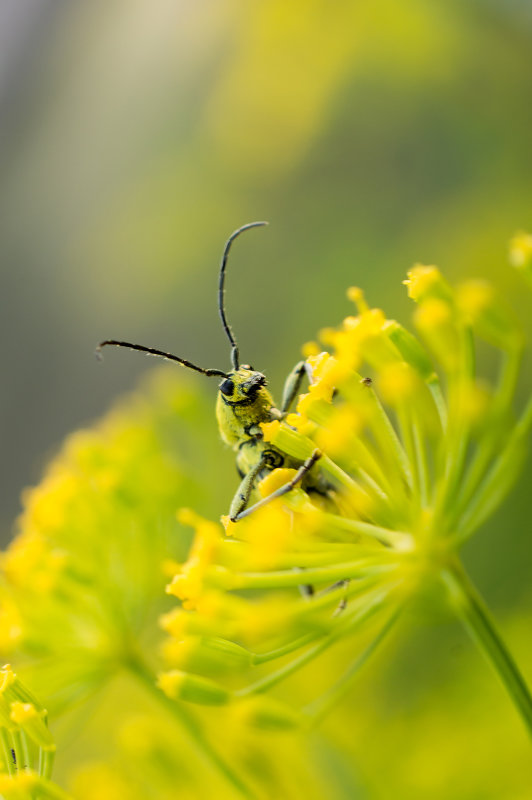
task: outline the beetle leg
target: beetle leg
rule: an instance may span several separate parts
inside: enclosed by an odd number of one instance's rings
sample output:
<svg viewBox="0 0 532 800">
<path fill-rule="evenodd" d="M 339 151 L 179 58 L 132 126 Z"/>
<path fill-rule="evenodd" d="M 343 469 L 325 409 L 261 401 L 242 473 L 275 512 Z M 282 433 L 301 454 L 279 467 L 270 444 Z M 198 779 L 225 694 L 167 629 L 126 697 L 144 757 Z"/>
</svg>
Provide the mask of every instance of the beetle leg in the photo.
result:
<svg viewBox="0 0 532 800">
<path fill-rule="evenodd" d="M 345 595 L 340 601 L 334 612 L 332 616 L 335 617 L 339 615 L 344 611 L 347 606 L 348 599 Z M 341 587 L 347 589 L 349 585 L 349 579 L 344 579 L 334 584 L 331 588 L 332 589 Z"/>
<path fill-rule="evenodd" d="M 244 512 L 250 497 L 253 490 L 254 484 L 260 472 L 266 465 L 266 460 L 262 456 L 259 461 L 243 478 L 231 503 L 229 514 L 230 521 L 236 521 Z"/>
<path fill-rule="evenodd" d="M 300 584 L 298 588 L 302 597 L 306 599 L 310 599 L 315 593 L 314 587 L 310 584 Z M 299 567 L 293 568 L 298 572 L 304 573 L 304 569 Z"/>
<path fill-rule="evenodd" d="M 321 456 L 321 452 L 317 448 L 298 470 L 292 479 L 271 494 L 263 498 L 253 505 L 246 509 L 246 504 L 251 492 L 254 480 L 264 465 L 261 460 L 259 468 L 255 468 L 243 479 L 239 492 L 249 478 L 249 475 L 253 474 L 253 479 L 250 485 L 246 500 L 236 512 L 233 517 L 233 506 L 237 507 L 238 492 L 231 506 L 230 517 L 232 521 L 237 521 L 250 514 L 254 511 L 264 506 L 292 490 L 304 477 Z"/>
<path fill-rule="evenodd" d="M 292 404 L 299 392 L 305 375 L 307 376 L 310 382 L 312 382 L 312 375 L 311 370 L 306 361 L 299 361 L 289 374 L 285 382 L 284 386 L 280 411 L 283 416 L 288 413 Z"/>
</svg>

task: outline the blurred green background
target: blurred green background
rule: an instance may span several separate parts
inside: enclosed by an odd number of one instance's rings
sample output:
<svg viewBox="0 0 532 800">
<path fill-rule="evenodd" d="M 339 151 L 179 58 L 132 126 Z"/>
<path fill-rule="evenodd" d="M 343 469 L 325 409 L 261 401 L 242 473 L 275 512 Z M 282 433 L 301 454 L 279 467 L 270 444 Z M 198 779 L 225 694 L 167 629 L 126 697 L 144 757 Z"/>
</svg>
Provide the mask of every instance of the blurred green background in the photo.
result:
<svg viewBox="0 0 532 800">
<path fill-rule="evenodd" d="M 227 285 L 228 315 L 240 341 L 242 358 L 267 373 L 278 396 L 284 375 L 298 358 L 301 343 L 350 312 L 345 287 L 363 285 L 370 300 L 406 322 L 410 304 L 400 283 L 412 262 L 437 263 L 451 279 L 489 275 L 510 298 L 530 329 L 530 306 L 519 279 L 506 264 L 507 241 L 516 229 L 532 226 L 532 6 L 525 0 L 423 0 L 360 2 L 204 0 L 93 0 L 72 4 L 51 0 L 3 0 L 0 9 L 0 258 L 2 269 L 0 336 L 3 343 L 1 529 L 8 538 L 22 487 L 38 480 L 43 465 L 66 433 L 102 414 L 116 394 L 130 388 L 151 364 L 138 354 L 108 352 L 102 365 L 93 358 L 94 345 L 105 337 L 121 338 L 167 349 L 207 367 L 228 367 L 228 350 L 216 312 L 217 265 L 226 236 L 242 223 L 267 218 L 271 227 L 244 236 L 233 251 Z M 530 607 L 529 474 L 465 556 L 496 615 Z M 463 644 L 461 634 L 442 621 L 443 637 L 419 672 L 412 666 L 427 658 L 427 641 L 412 642 L 401 674 L 408 689 L 440 670 Z M 214 495 L 231 497 L 235 482 L 231 455 L 220 446 L 220 482 Z M 204 381 L 214 403 L 215 384 Z M 225 510 L 213 501 L 212 514 Z"/>
<path fill-rule="evenodd" d="M 44 459 L 69 430 L 101 413 L 115 393 L 128 387 L 149 364 L 138 354 L 110 353 L 102 366 L 91 357 L 95 343 L 109 335 L 171 349 L 204 365 L 225 366 L 229 357 L 215 309 L 217 264 L 225 237 L 238 225 L 260 217 L 271 221 L 269 230 L 253 232 L 235 248 L 228 284 L 229 315 L 241 342 L 242 355 L 271 376 L 275 388 L 298 356 L 300 343 L 346 313 L 345 286 L 361 283 L 374 301 L 403 316 L 408 306 L 400 282 L 413 261 L 437 263 L 453 276 L 492 272 L 500 282 L 517 282 L 505 267 L 506 241 L 515 229 L 531 224 L 532 10 L 526 2 L 339 2 L 291 2 L 95 0 L 73 4 L 44 0 L 4 0 L 1 6 L 0 100 L 1 104 L 0 243 L 3 278 L 0 321 L 3 350 L 1 515 L 5 530 L 17 509 L 19 488 L 37 479 Z"/>
</svg>

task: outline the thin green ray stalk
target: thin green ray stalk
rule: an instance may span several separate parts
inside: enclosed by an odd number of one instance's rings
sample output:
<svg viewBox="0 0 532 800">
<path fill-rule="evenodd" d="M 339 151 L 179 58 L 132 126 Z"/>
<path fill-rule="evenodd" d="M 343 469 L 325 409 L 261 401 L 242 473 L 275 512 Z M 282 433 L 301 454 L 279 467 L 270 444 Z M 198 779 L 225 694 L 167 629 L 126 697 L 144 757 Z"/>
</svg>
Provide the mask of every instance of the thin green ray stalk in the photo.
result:
<svg viewBox="0 0 532 800">
<path fill-rule="evenodd" d="M 364 486 L 365 490 L 369 492 L 374 497 L 379 501 L 385 503 L 389 508 L 390 504 L 390 500 L 386 492 L 378 482 L 378 481 L 371 476 L 372 475 L 354 462 L 350 469 L 356 472 Z"/>
<path fill-rule="evenodd" d="M 293 570 L 278 570 L 267 572 L 234 573 L 228 580 L 227 588 L 232 590 L 241 589 L 258 589 L 296 587 L 300 585 L 303 577 L 306 583 L 321 584 L 326 584 L 349 578 L 357 578 L 368 575 L 384 573 L 390 569 L 394 569 L 398 562 L 397 554 L 386 552 L 383 548 L 378 557 L 361 559 L 331 566 L 305 569 L 304 575 Z"/>
<path fill-rule="evenodd" d="M 500 410 L 509 407 L 517 385 L 523 354 L 523 344 L 519 341 L 510 349 L 503 354 L 503 360 L 500 372 L 497 391 L 494 398 L 495 402 L 496 410 Z"/>
<path fill-rule="evenodd" d="M 253 653 L 251 659 L 251 665 L 256 666 L 267 663 L 290 654 L 296 650 L 309 644 L 319 638 L 320 634 L 316 632 L 312 632 L 291 641 L 284 645 L 272 650 L 262 653 Z"/>
<path fill-rule="evenodd" d="M 514 394 L 522 358 L 522 348 L 519 344 L 503 355 L 503 362 L 501 367 L 498 387 L 494 396 L 492 412 L 493 424 L 490 430 L 485 431 L 469 467 L 458 496 L 455 518 L 460 519 L 463 513 L 479 488 L 498 450 L 503 447 L 506 436 L 506 427 L 502 424 L 504 416 L 508 416 L 510 412 L 512 396 Z"/>
<path fill-rule="evenodd" d="M 414 441 L 408 411 L 406 404 L 400 402 L 396 409 L 397 421 L 401 439 L 410 467 L 410 472 L 412 476 L 412 495 L 418 502 L 420 494 L 420 484 L 419 475 L 417 471 L 417 458 L 416 460 Z"/>
<path fill-rule="evenodd" d="M 128 665 L 130 673 L 136 677 L 148 691 L 171 715 L 175 720 L 185 728 L 190 738 L 195 744 L 199 753 L 210 767 L 215 769 L 225 781 L 229 784 L 242 796 L 250 800 L 254 800 L 255 794 L 223 759 L 212 746 L 201 727 L 194 718 L 182 704 L 167 697 L 155 684 L 155 677 L 144 663 L 138 658 L 132 657 Z"/>
<path fill-rule="evenodd" d="M 307 650 L 288 664 L 284 666 L 260 680 L 236 692 L 234 696 L 243 697 L 266 691 L 312 660 L 329 647 L 335 639 L 331 633 L 314 646 Z"/>
<path fill-rule="evenodd" d="M 513 658 L 498 632 L 486 606 L 465 572 L 459 561 L 441 571 L 441 578 L 449 589 L 455 609 L 474 640 L 499 677 L 521 717 L 531 738 L 532 736 L 532 695 Z"/>
<path fill-rule="evenodd" d="M 21 771 L 27 769 L 30 765 L 25 759 L 24 751 L 23 747 L 21 730 L 19 728 L 15 728 L 10 731 L 12 753 L 14 753 L 14 759 L 16 771 Z"/>
<path fill-rule="evenodd" d="M 259 692 L 265 692 L 304 666 L 322 653 L 347 632 L 352 630 L 362 624 L 380 609 L 392 590 L 393 586 L 377 592 L 372 602 L 366 597 L 364 607 L 341 621 L 342 625 L 339 621 L 337 628 L 325 636 L 315 645 L 290 662 L 256 682 L 236 692 L 235 696 L 244 697 Z"/>
<path fill-rule="evenodd" d="M 426 382 L 433 397 L 438 413 L 443 432 L 445 433 L 447 426 L 447 405 L 442 390 L 439 378 L 435 375 L 434 375 Z"/>
<path fill-rule="evenodd" d="M 371 476 L 374 481 L 388 497 L 396 497 L 397 491 L 392 484 L 390 477 L 382 467 L 377 456 L 372 451 L 368 443 L 357 437 L 353 437 L 350 446 L 353 456 L 353 463 L 362 465 L 364 472 Z M 402 496 L 405 495 L 403 490 Z"/>
<path fill-rule="evenodd" d="M 55 759 L 55 750 L 42 750 L 42 774 L 45 779 L 50 779 L 53 771 L 53 767 Z"/>
<path fill-rule="evenodd" d="M 379 399 L 375 391 L 371 388 L 371 396 L 374 402 L 374 406 L 377 413 L 378 424 L 371 426 L 374 434 L 379 442 L 384 453 L 393 458 L 399 471 L 403 474 L 406 483 L 411 490 L 413 486 L 413 477 L 409 460 L 395 429 Z"/>
<path fill-rule="evenodd" d="M 464 382 L 474 381 L 475 371 L 475 357 L 473 337 L 470 326 L 465 326 L 461 332 L 460 353 L 460 360 L 455 372 L 449 376 L 448 402 L 449 408 L 449 423 L 446 429 L 445 461 L 443 465 L 443 475 L 438 487 L 435 506 L 435 519 L 441 520 L 439 527 L 448 530 L 451 522 L 448 518 L 448 509 L 455 507 L 460 489 L 471 436 L 470 425 L 464 418 L 462 411 Z"/>
<path fill-rule="evenodd" d="M 341 699 L 350 688 L 353 680 L 387 636 L 394 626 L 402 610 L 398 609 L 387 621 L 372 641 L 354 661 L 349 667 L 344 674 L 329 690 L 302 710 L 309 716 L 309 724 L 313 727 L 321 722 L 324 718 Z"/>
<path fill-rule="evenodd" d="M 20 743 L 22 758 L 22 768 L 28 771 L 31 769 L 31 764 L 29 747 L 28 738 L 24 731 L 21 731 L 20 739 Z"/>
<path fill-rule="evenodd" d="M 421 504 L 421 508 L 426 508 L 429 501 L 429 496 L 430 478 L 424 441 L 423 433 L 417 420 L 412 419 L 412 428 L 417 468 L 417 473 L 419 477 L 419 484 Z"/>
<path fill-rule="evenodd" d="M 16 766 L 13 761 L 11 742 L 11 738 L 7 730 L 3 726 L 0 730 L 0 743 L 5 764 L 5 767 L 9 775 L 15 774 L 16 770 Z"/>
<path fill-rule="evenodd" d="M 408 550 L 412 548 L 413 542 L 412 534 L 405 531 L 386 528 L 371 523 L 334 514 L 323 513 L 323 527 L 319 534 L 324 538 L 322 542 L 316 543 L 321 547 L 325 548 L 328 553 L 331 547 L 340 553 L 344 552 L 345 556 L 360 552 L 360 543 L 356 536 L 370 537 L 374 540 L 399 550 Z M 306 550 L 310 548 L 310 544 L 305 543 Z M 330 538 L 325 539 L 326 535 Z"/>
<path fill-rule="evenodd" d="M 526 438 L 532 425 L 532 397 L 509 437 L 506 445 L 485 476 L 462 516 L 460 527 L 456 540 L 461 542 L 469 537 L 474 531 L 494 509 L 503 498 L 518 472 L 521 465 L 521 460 L 525 454 L 524 450 Z"/>
</svg>

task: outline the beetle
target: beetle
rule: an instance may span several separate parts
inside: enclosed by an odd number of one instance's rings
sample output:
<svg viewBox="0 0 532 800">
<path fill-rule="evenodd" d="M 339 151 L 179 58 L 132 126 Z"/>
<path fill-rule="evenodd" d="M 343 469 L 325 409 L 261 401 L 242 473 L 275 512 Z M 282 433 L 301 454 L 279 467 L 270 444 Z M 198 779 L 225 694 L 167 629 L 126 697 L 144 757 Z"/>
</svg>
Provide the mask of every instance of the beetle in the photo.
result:
<svg viewBox="0 0 532 800">
<path fill-rule="evenodd" d="M 236 451 L 236 465 L 241 481 L 231 503 L 228 515 L 231 521 L 236 522 L 274 499 L 287 493 L 299 483 L 309 492 L 329 497 L 330 488 L 314 466 L 321 456 L 320 450 L 315 450 L 309 458 L 303 462 L 293 458 L 271 444 L 264 441 L 260 423 L 285 419 L 298 394 L 305 376 L 312 382 L 312 376 L 306 361 L 299 361 L 291 371 L 285 382 L 280 408 L 276 408 L 273 398 L 267 388 L 266 376 L 249 365 L 240 363 L 239 348 L 231 328 L 227 321 L 225 309 L 225 277 L 229 253 L 234 240 L 247 230 L 267 225 L 263 220 L 243 225 L 232 233 L 225 244 L 220 265 L 218 292 L 218 309 L 224 331 L 230 343 L 232 368 L 228 371 L 202 368 L 185 359 L 158 349 L 114 339 L 103 340 L 97 347 L 96 352 L 99 357 L 104 346 L 124 347 L 170 360 L 209 377 L 221 377 L 216 405 L 216 416 L 222 440 Z M 256 498 L 256 485 L 269 472 L 280 467 L 291 468 L 297 470 L 292 479 L 274 492 L 250 506 L 249 501 Z"/>
</svg>

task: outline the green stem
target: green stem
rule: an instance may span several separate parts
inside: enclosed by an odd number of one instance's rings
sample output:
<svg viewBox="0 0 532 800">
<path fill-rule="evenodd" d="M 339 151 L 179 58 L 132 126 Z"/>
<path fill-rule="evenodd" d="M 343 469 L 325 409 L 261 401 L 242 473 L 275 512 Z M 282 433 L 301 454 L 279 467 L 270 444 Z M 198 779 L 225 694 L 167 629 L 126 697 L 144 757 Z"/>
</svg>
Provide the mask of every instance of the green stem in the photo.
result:
<svg viewBox="0 0 532 800">
<path fill-rule="evenodd" d="M 252 666 L 256 666 L 267 663 L 290 654 L 296 650 L 313 642 L 320 634 L 313 632 L 304 635 L 281 646 L 273 650 L 268 651 L 264 653 L 253 653 L 251 659 Z"/>
<path fill-rule="evenodd" d="M 504 358 L 497 390 L 494 396 L 491 414 L 492 418 L 492 423 L 489 429 L 485 431 L 464 477 L 455 506 L 454 520 L 461 520 L 475 494 L 479 489 L 481 484 L 496 456 L 504 447 L 507 440 L 507 433 L 505 421 L 511 412 L 512 397 L 515 391 L 522 357 L 522 348 L 518 343 L 509 351 L 503 354 Z M 455 526 L 451 521 L 450 530 Z"/>
<path fill-rule="evenodd" d="M 447 407 L 439 379 L 435 374 L 428 379 L 427 384 L 434 400 L 438 413 L 443 432 L 445 433 L 447 426 Z"/>
<path fill-rule="evenodd" d="M 422 509 L 426 508 L 429 502 L 429 495 L 430 479 L 423 434 L 418 421 L 412 418 L 412 429 L 417 467 L 417 471 L 419 478 L 419 483 L 421 506 Z"/>
<path fill-rule="evenodd" d="M 318 725 L 323 719 L 345 694 L 349 689 L 353 679 L 358 673 L 362 667 L 369 659 L 393 627 L 401 612 L 399 608 L 389 619 L 377 635 L 349 667 L 341 678 L 325 693 L 316 700 L 308 705 L 304 711 L 310 717 L 309 721 L 312 726 Z"/>
<path fill-rule="evenodd" d="M 298 620 L 303 620 L 307 614 L 312 617 L 317 611 L 325 609 L 332 605 L 338 606 L 340 602 L 350 600 L 358 595 L 368 594 L 370 590 L 383 579 L 373 577 L 363 580 L 351 581 L 348 586 L 341 585 L 335 589 L 326 589 L 320 594 L 316 594 L 311 598 L 297 602 Z M 273 650 L 262 653 L 251 653 L 251 666 L 257 666 L 283 657 L 322 638 L 325 634 L 318 630 L 314 630 Z M 289 605 L 287 609 L 287 619 L 293 613 Z"/>
<path fill-rule="evenodd" d="M 23 759 L 21 733 L 20 728 L 14 728 L 10 731 L 11 743 L 11 751 L 16 772 L 23 770 Z"/>
<path fill-rule="evenodd" d="M 11 738 L 6 728 L 0 727 L 0 742 L 6 770 L 9 775 L 15 775 L 17 767 L 13 760 L 13 757 L 11 743 Z"/>
<path fill-rule="evenodd" d="M 21 731 L 20 740 L 20 744 L 22 759 L 22 763 L 20 766 L 26 771 L 30 771 L 32 767 L 31 762 L 30 753 L 27 736 L 24 731 Z"/>
<path fill-rule="evenodd" d="M 460 520 L 460 527 L 456 540 L 461 542 L 469 537 L 503 499 L 516 476 L 525 454 L 525 443 L 532 424 L 532 397 L 510 435 L 505 446 L 478 488 L 475 495 L 471 499 Z"/>
<path fill-rule="evenodd" d="M 402 473 L 409 488 L 412 489 L 413 485 L 413 479 L 410 462 L 399 438 L 375 391 L 371 388 L 371 395 L 376 413 L 376 418 L 375 423 L 372 427 L 375 435 L 380 444 L 382 450 L 386 455 L 394 460 L 397 471 Z"/>
<path fill-rule="evenodd" d="M 195 744 L 198 750 L 210 767 L 214 767 L 225 780 L 241 796 L 251 800 L 256 796 L 250 789 L 214 749 L 196 720 L 181 704 L 168 698 L 155 684 L 155 677 L 142 661 L 133 657 L 128 665 L 130 671 L 143 685 L 154 698 L 185 728 L 188 735 Z"/>
<path fill-rule="evenodd" d="M 503 354 L 503 359 L 497 391 L 494 398 L 495 406 L 495 412 L 498 413 L 511 406 L 512 398 L 514 394 L 518 380 L 522 360 L 523 350 L 522 342 L 518 340 L 509 350 Z"/>
<path fill-rule="evenodd" d="M 320 546 L 326 546 L 331 553 L 333 548 L 341 553 L 340 546 L 344 546 L 343 538 L 346 540 L 346 550 L 349 543 L 355 542 L 351 546 L 353 553 L 360 552 L 360 541 L 357 541 L 357 536 L 369 537 L 373 540 L 399 550 L 412 550 L 413 542 L 412 534 L 404 531 L 393 530 L 362 521 L 323 512 L 323 530 L 327 531 L 327 535 L 334 536 L 334 542 L 325 542 Z M 350 552 L 343 553 L 344 557 Z"/>
<path fill-rule="evenodd" d="M 231 590 L 242 589 L 258 589 L 292 587 L 300 585 L 303 577 L 305 583 L 320 584 L 330 584 L 340 580 L 375 574 L 385 573 L 397 565 L 397 553 L 387 552 L 383 549 L 376 558 L 361 559 L 331 566 L 306 569 L 303 574 L 292 570 L 277 570 L 266 572 L 234 573 L 227 580 L 226 588 Z"/>
<path fill-rule="evenodd" d="M 475 354 L 471 326 L 464 326 L 461 332 L 459 362 L 456 371 L 449 375 L 448 403 L 449 407 L 449 423 L 446 430 L 445 443 L 445 456 L 442 479 L 439 483 L 435 506 L 434 519 L 438 524 L 434 524 L 434 530 L 439 529 L 449 530 L 452 520 L 448 519 L 450 509 L 455 507 L 460 489 L 471 436 L 471 427 L 463 412 L 465 386 L 475 378 Z"/>
<path fill-rule="evenodd" d="M 334 589 L 326 589 L 320 594 L 314 594 L 311 599 L 302 599 L 291 605 L 287 606 L 287 619 L 293 615 L 302 622 L 307 615 L 311 617 L 317 612 L 352 598 L 357 595 L 368 593 L 381 579 L 373 577 L 350 582 L 347 587 L 342 585 Z M 283 657 L 322 638 L 324 634 L 318 630 L 313 630 L 275 649 L 261 653 L 251 653 L 251 665 L 257 666 Z"/>
<path fill-rule="evenodd" d="M 55 759 L 55 750 L 48 749 L 42 751 L 42 774 L 45 779 L 50 779 L 53 771 L 53 767 Z"/>
<path fill-rule="evenodd" d="M 353 437 L 350 441 L 350 448 L 353 458 L 353 465 L 360 465 L 366 474 L 370 475 L 375 482 L 384 492 L 386 496 L 390 497 L 395 496 L 396 492 L 389 477 L 379 463 L 379 458 L 373 454 L 368 444 L 358 437 Z M 401 496 L 404 497 L 404 490 Z M 403 488 L 401 484 L 398 485 Z"/>
<path fill-rule="evenodd" d="M 350 631 L 362 624 L 382 607 L 384 601 L 393 587 L 375 593 L 374 599 L 365 598 L 363 607 L 358 609 L 349 616 L 345 616 L 339 620 L 336 629 L 325 636 L 315 645 L 287 664 L 254 683 L 236 692 L 236 696 L 243 697 L 259 692 L 264 692 L 291 675 L 326 650 L 349 630 Z"/>
<path fill-rule="evenodd" d="M 401 439 L 410 467 L 410 473 L 412 477 L 412 485 L 411 483 L 412 492 L 416 505 L 420 495 L 420 485 L 419 476 L 417 472 L 417 460 L 415 456 L 415 448 L 407 405 L 404 403 L 399 402 L 396 409 L 397 421 Z"/>
<path fill-rule="evenodd" d="M 496 672 L 521 716 L 529 734 L 532 736 L 532 696 L 526 683 L 510 653 L 498 632 L 486 606 L 465 572 L 459 561 L 442 570 L 441 577 L 448 588 L 456 610 L 470 634 Z"/>
</svg>

